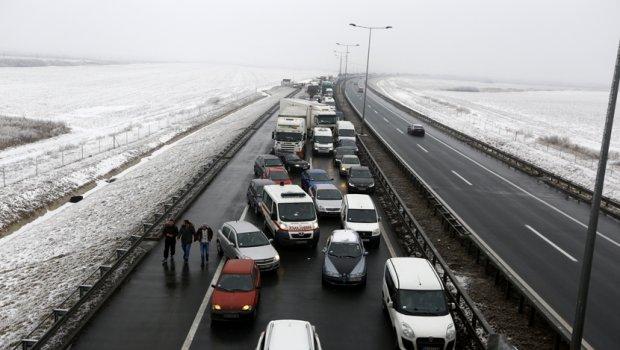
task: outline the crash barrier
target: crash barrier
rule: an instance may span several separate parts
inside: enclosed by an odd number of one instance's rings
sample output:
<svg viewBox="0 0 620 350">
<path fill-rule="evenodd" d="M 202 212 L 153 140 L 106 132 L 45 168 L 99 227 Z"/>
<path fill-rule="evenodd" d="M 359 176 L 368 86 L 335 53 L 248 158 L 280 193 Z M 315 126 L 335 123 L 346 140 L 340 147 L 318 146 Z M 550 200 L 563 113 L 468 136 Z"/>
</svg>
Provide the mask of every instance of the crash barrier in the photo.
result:
<svg viewBox="0 0 620 350">
<path fill-rule="evenodd" d="M 53 309 L 20 343 L 15 349 L 29 350 L 50 348 L 57 349 L 62 349 L 68 346 L 71 340 L 79 331 L 83 325 L 97 310 L 112 292 L 129 273 L 132 268 L 126 268 L 127 264 L 131 265 L 137 261 L 136 257 L 145 255 L 146 251 L 139 252 L 138 247 L 146 240 L 160 238 L 161 225 L 169 218 L 178 219 L 193 202 L 205 189 L 236 153 L 280 106 L 276 103 L 234 138 L 195 175 L 190 182 L 176 192 L 170 199 L 158 205 L 158 210 L 151 215 L 151 219 L 143 222 L 141 227 L 133 231 L 125 241 L 118 246 L 116 250 L 63 301 L 58 307 Z M 58 332 L 64 326 L 72 316 L 81 318 L 81 324 L 68 332 Z M 98 292 L 109 289 L 101 300 L 96 299 Z M 300 90 L 297 89 L 286 97 L 292 97 Z M 60 339 L 55 339 L 58 334 Z"/>
<path fill-rule="evenodd" d="M 467 241 L 468 251 L 474 254 L 478 263 L 484 263 L 487 271 L 491 267 L 495 267 L 495 284 L 499 283 L 502 276 L 506 283 L 506 294 L 507 298 L 513 290 L 518 294 L 519 304 L 517 311 L 522 314 L 529 305 L 528 323 L 532 325 L 538 313 L 550 326 L 556 334 L 554 341 L 556 349 L 561 342 L 569 342 L 571 332 L 564 320 L 552 309 L 489 247 L 476 233 L 472 231 L 439 195 L 395 152 L 386 140 L 376 132 L 372 125 L 366 122 L 367 129 L 374 135 L 385 150 L 395 162 L 398 167 L 406 174 L 416 188 L 424 195 L 429 205 L 442 220 L 443 224 L 450 234 L 459 236 Z M 341 90 L 349 104 L 357 114 L 362 115 L 352 103 L 347 95 Z M 342 83 L 338 86 L 342 90 Z"/>
<path fill-rule="evenodd" d="M 563 192 L 579 201 L 591 204 L 593 195 L 593 191 L 572 181 L 550 172 L 534 164 L 477 139 L 437 121 L 410 108 L 378 91 L 374 88 L 369 86 L 369 90 L 399 109 L 423 121 L 469 145 L 504 162 L 511 167 L 518 169 Z M 620 202 L 614 200 L 608 197 L 602 196 L 600 210 L 606 214 L 620 220 Z"/>
</svg>

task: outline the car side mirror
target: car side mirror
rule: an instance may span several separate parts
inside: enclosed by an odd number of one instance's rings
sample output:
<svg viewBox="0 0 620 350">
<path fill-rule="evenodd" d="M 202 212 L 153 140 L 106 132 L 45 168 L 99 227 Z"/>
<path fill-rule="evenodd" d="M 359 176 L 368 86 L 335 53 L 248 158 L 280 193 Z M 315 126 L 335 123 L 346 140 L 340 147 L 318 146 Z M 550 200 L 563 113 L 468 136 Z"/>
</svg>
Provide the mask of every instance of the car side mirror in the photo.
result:
<svg viewBox="0 0 620 350">
<path fill-rule="evenodd" d="M 328 252 L 327 251 L 327 247 L 324 247 L 321 251 L 324 253 Z"/>
<path fill-rule="evenodd" d="M 275 131 L 272 131 L 271 138 L 274 139 L 275 137 Z"/>
<path fill-rule="evenodd" d="M 364 251 L 363 255 L 366 256 L 370 255 L 369 254 L 369 252 L 368 251 Z"/>
<path fill-rule="evenodd" d="M 393 308 L 393 301 L 388 301 L 387 303 L 387 307 L 389 308 Z"/>
<path fill-rule="evenodd" d="M 382 217 L 380 216 L 378 216 L 378 220 L 379 222 L 382 221 Z"/>
<path fill-rule="evenodd" d="M 274 241 L 274 240 L 270 238 L 270 239 L 267 240 L 272 244 Z"/>
<path fill-rule="evenodd" d="M 277 217 L 276 212 L 272 212 L 270 217 L 272 221 L 273 220 L 277 220 Z"/>
<path fill-rule="evenodd" d="M 216 288 L 217 288 L 216 284 L 212 284 L 211 287 Z"/>
<path fill-rule="evenodd" d="M 450 305 L 450 310 L 452 310 L 452 311 L 456 310 L 456 305 L 457 304 L 453 303 L 448 304 Z"/>
</svg>

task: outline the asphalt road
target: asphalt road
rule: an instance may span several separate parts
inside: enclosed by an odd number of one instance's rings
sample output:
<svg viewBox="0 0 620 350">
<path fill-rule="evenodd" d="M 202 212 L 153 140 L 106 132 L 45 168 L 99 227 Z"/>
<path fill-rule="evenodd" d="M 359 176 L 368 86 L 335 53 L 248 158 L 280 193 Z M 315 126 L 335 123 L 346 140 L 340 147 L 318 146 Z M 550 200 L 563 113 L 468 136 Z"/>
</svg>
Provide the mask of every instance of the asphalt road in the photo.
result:
<svg viewBox="0 0 620 350">
<path fill-rule="evenodd" d="M 337 219 L 320 219 L 321 243 L 316 249 L 302 248 L 279 248 L 281 266 L 277 273 L 264 274 L 258 317 L 253 324 L 234 324 L 212 328 L 205 296 L 220 263 L 213 244 L 210 248 L 211 260 L 206 268 L 200 268 L 198 246 L 193 247 L 188 266 L 183 264 L 178 245 L 175 265 L 161 263 L 162 242 L 153 249 L 89 323 L 72 345 L 72 349 L 247 349 L 254 348 L 260 334 L 270 320 L 286 318 L 305 319 L 315 325 L 325 349 L 382 349 L 395 347 L 391 329 L 381 311 L 380 288 L 383 266 L 390 253 L 383 238 L 379 248 L 369 250 L 367 286 L 362 289 L 323 288 L 321 283 L 322 247 L 330 232 L 340 227 Z M 252 176 L 252 165 L 256 155 L 267 152 L 271 145 L 270 135 L 276 122 L 273 116 L 249 141 L 184 215 L 196 224 L 208 223 L 216 229 L 225 221 L 240 219 L 243 215 L 246 220 L 257 222 L 253 214 L 245 212 L 245 191 Z M 329 158 L 313 158 L 312 166 L 328 170 L 339 184 L 343 185 Z M 393 237 L 393 233 L 384 225 L 387 236 Z M 396 255 L 400 254 L 398 247 L 392 247 Z M 206 305 L 204 315 L 199 311 Z"/>
<path fill-rule="evenodd" d="M 367 96 L 366 119 L 403 159 L 411 166 L 521 279 L 570 326 L 573 318 L 579 276 L 589 212 L 589 206 L 568 198 L 563 194 L 527 175 L 509 168 L 503 163 L 490 157 L 399 110 L 369 91 Z M 585 339 L 597 349 L 616 349 L 620 341 L 620 245 L 620 224 L 617 220 L 601 215 L 586 320 Z M 361 111 L 363 94 L 357 92 L 357 83 L 353 81 L 346 84 L 346 92 L 357 109 Z M 412 123 L 424 124 L 426 137 L 414 137 L 407 134 L 407 126 Z"/>
</svg>

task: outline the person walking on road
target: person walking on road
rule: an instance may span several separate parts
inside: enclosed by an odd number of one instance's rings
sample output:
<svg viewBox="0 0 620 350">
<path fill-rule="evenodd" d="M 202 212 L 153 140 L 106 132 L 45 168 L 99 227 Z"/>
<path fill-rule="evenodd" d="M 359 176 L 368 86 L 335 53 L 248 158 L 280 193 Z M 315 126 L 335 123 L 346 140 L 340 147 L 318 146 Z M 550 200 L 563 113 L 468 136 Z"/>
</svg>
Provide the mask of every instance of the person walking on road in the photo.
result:
<svg viewBox="0 0 620 350">
<path fill-rule="evenodd" d="M 187 263 L 189 258 L 190 250 L 196 231 L 193 224 L 188 220 L 186 219 L 181 227 L 179 234 L 179 237 L 181 241 L 181 246 L 184 253 L 183 258 L 185 263 Z"/>
<path fill-rule="evenodd" d="M 211 228 L 207 224 L 203 224 L 196 232 L 195 241 L 198 241 L 200 245 L 201 259 L 201 266 L 208 262 L 209 254 L 208 250 L 209 248 L 209 243 L 213 236 L 213 232 Z"/>
<path fill-rule="evenodd" d="M 172 260 L 174 259 L 176 240 L 179 232 L 177 228 L 173 219 L 169 219 L 164 225 L 162 230 L 162 234 L 164 238 L 164 251 L 163 255 L 164 257 L 162 263 L 166 263 L 170 252 L 170 255 Z"/>
</svg>

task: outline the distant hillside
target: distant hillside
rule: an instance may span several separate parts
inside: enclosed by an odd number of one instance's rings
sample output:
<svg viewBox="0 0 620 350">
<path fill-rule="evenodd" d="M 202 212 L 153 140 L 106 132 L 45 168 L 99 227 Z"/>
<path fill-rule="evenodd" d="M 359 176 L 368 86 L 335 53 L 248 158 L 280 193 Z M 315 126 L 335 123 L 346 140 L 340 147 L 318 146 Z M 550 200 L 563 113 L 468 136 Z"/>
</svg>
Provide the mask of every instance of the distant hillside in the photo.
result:
<svg viewBox="0 0 620 350">
<path fill-rule="evenodd" d="M 121 62 L 110 61 L 106 61 L 83 59 L 55 58 L 48 58 L 20 56 L 6 56 L 0 55 L 0 67 L 33 67 L 56 66 L 69 66 L 92 65 L 121 64 Z"/>
</svg>

